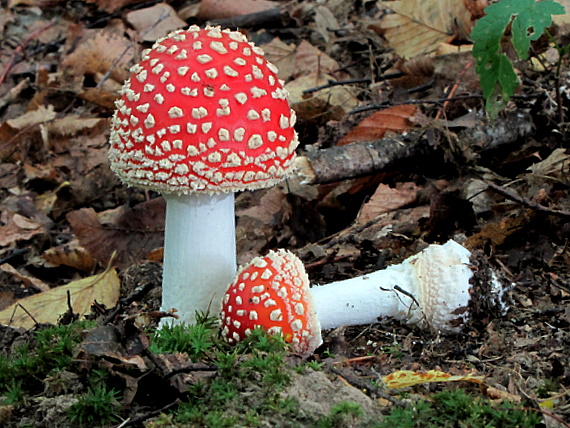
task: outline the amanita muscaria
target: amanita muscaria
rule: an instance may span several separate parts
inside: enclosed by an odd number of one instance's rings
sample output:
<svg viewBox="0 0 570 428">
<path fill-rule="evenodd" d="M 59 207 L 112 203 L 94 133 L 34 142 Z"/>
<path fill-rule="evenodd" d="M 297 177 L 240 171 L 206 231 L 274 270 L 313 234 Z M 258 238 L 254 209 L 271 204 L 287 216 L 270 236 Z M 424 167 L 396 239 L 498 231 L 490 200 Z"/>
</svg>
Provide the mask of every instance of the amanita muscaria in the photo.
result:
<svg viewBox="0 0 570 428">
<path fill-rule="evenodd" d="M 109 156 L 112 170 L 128 185 L 157 191 L 164 195 L 167 205 L 164 252 L 163 296 L 162 309 L 177 308 L 180 322 L 193 323 L 196 311 L 210 310 L 214 315 L 220 311 L 219 301 L 236 270 L 234 192 L 271 186 L 285 179 L 291 170 L 298 141 L 294 129 L 295 115 L 288 105 L 287 93 L 277 75 L 277 69 L 264 58 L 263 51 L 252 43 L 241 33 L 213 27 L 201 28 L 193 26 L 186 30 L 179 30 L 156 42 L 152 48 L 143 52 L 141 62 L 131 68 L 132 76 L 124 85 L 112 122 Z"/>
<path fill-rule="evenodd" d="M 306 356 L 312 353 L 321 343 L 321 330 L 340 326 L 376 323 L 386 317 L 427 326 L 439 331 L 449 333 L 458 332 L 472 316 L 471 310 L 473 299 L 478 299 L 503 310 L 501 285 L 492 272 L 479 272 L 486 275 L 488 293 L 474 292 L 472 280 L 477 271 L 472 269 L 470 251 L 454 241 L 449 241 L 443 245 L 432 245 L 401 263 L 366 275 L 326 285 L 309 288 L 309 281 L 302 262 L 293 253 L 284 250 L 272 251 L 266 256 L 256 258 L 239 272 L 223 297 L 221 317 L 223 338 L 231 344 L 242 340 L 256 327 L 260 326 L 272 333 L 281 333 L 297 353 Z"/>
</svg>

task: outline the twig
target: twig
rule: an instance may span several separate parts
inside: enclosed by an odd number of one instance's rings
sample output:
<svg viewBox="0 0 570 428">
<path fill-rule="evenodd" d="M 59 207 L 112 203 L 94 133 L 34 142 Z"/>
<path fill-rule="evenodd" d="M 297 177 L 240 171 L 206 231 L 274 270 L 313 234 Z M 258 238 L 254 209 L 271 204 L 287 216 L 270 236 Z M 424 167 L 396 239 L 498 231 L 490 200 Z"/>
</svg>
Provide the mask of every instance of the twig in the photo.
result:
<svg viewBox="0 0 570 428">
<path fill-rule="evenodd" d="M 459 82 L 463 79 L 466 72 L 470 69 L 474 62 L 472 58 L 465 66 L 460 73 L 455 83 L 452 88 L 447 95 L 448 100 L 445 101 L 442 108 L 438 112 L 435 119 L 439 119 L 444 112 L 447 106 L 453 97 L 460 84 Z"/>
<path fill-rule="evenodd" d="M 19 303 L 17 303 L 17 304 L 14 308 L 13 312 L 9 321 L 8 325 L 12 325 L 11 324 L 15 315 L 16 309 L 19 307 L 30 317 L 35 324 L 35 326 L 38 326 L 40 324 L 35 318 L 24 306 Z"/>
<path fill-rule="evenodd" d="M 369 84 L 372 82 L 371 79 L 365 78 L 363 79 L 352 79 L 340 81 L 335 81 L 331 79 L 328 79 L 328 83 L 316 87 L 310 88 L 303 90 L 303 94 L 310 94 L 322 90 L 337 86 L 347 85 L 354 84 Z"/>
<path fill-rule="evenodd" d="M 386 137 L 378 140 L 358 142 L 342 146 L 336 146 L 319 150 L 309 150 L 295 161 L 296 172 L 305 184 L 328 183 L 386 171 L 395 166 L 398 161 L 432 154 L 437 146 L 434 141 L 429 141 L 427 132 L 414 130 L 402 135 Z M 485 151 L 513 143 L 532 134 L 534 129 L 528 113 L 516 112 L 505 114 L 503 121 L 483 122 L 460 132 L 457 138 L 459 148 L 468 162 Z M 473 147 L 478 147 L 478 152 L 474 154 Z"/>
<path fill-rule="evenodd" d="M 443 109 L 443 107 L 446 102 L 467 99 L 481 99 L 484 97 L 480 94 L 466 95 L 462 95 L 453 97 L 449 97 L 432 100 L 431 99 L 409 100 L 398 102 L 388 101 L 381 103 L 369 105 L 357 108 L 351 111 L 350 114 L 354 114 L 371 110 L 376 110 L 393 106 L 401 105 L 414 104 L 433 104 L 440 105 Z"/>
<path fill-rule="evenodd" d="M 372 394 L 385 399 L 393 404 L 398 406 L 402 406 L 401 401 L 393 397 L 379 388 L 378 388 L 367 382 L 365 382 L 353 376 L 350 376 L 335 368 L 331 366 L 328 367 L 330 371 L 344 379 L 349 383 L 354 386 L 362 390 L 365 390 Z"/>
<path fill-rule="evenodd" d="M 489 189 L 502 196 L 510 200 L 518 203 L 528 208 L 551 215 L 564 218 L 570 218 L 570 211 L 561 210 L 557 210 L 551 209 L 535 201 L 532 201 L 520 195 L 515 191 L 511 189 L 508 189 L 493 183 L 488 183 L 487 185 Z"/>
<path fill-rule="evenodd" d="M 127 419 L 118 425 L 115 425 L 114 428 L 120 428 L 137 424 L 146 420 L 152 417 L 156 416 L 177 405 L 182 401 L 178 397 L 177 399 L 159 409 L 153 410 L 143 414 L 141 414 L 135 417 Z"/>
</svg>

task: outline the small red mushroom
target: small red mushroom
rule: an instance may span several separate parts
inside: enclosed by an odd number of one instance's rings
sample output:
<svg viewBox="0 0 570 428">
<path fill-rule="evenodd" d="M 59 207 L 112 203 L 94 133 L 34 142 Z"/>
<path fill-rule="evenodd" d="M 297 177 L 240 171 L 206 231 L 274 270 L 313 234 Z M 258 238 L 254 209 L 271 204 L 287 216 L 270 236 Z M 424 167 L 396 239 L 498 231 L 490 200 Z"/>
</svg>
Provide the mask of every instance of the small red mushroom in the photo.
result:
<svg viewBox="0 0 570 428">
<path fill-rule="evenodd" d="M 270 333 L 281 334 L 287 343 L 291 343 L 295 352 L 307 357 L 322 343 L 320 323 L 316 315 L 315 306 L 309 290 L 309 280 L 302 263 L 294 254 L 280 249 L 277 253 L 272 251 L 267 256 L 255 258 L 252 262 L 238 273 L 234 281 L 227 290 L 223 298 L 221 316 L 223 336 L 228 343 L 235 343 L 244 339 L 255 327 L 260 326 Z"/>
<path fill-rule="evenodd" d="M 213 27 L 201 28 L 193 26 L 186 30 L 178 30 L 157 41 L 152 48 L 143 52 L 141 62 L 131 68 L 132 76 L 124 85 L 112 122 L 109 156 L 112 170 L 128 185 L 163 193 L 167 203 L 165 240 L 162 309 L 176 308 L 180 317 L 178 322 L 194 322 L 195 311 L 209 311 L 217 315 L 225 285 L 233 279 L 236 268 L 234 202 L 234 191 L 269 187 L 285 179 L 291 171 L 298 139 L 294 130 L 295 116 L 287 101 L 287 93 L 277 75 L 277 69 L 263 57 L 263 51 L 238 32 Z"/>
<path fill-rule="evenodd" d="M 221 317 L 223 338 L 230 343 L 240 341 L 254 328 L 258 326 L 274 333 L 281 333 L 288 342 L 292 343 L 294 351 L 304 356 L 310 355 L 322 342 L 320 328 L 328 329 L 344 325 L 355 325 L 376 323 L 386 317 L 431 328 L 444 333 L 457 333 L 473 315 L 470 308 L 488 308 L 496 314 L 505 313 L 502 286 L 494 273 L 484 269 L 472 269 L 471 254 L 466 248 L 451 240 L 442 245 L 432 245 L 401 263 L 369 274 L 309 289 L 309 282 L 302 262 L 293 254 L 287 251 L 270 252 L 267 256 L 255 258 L 249 265 L 242 269 L 223 297 Z M 474 293 L 473 276 L 478 282 L 485 281 L 486 291 Z"/>
</svg>

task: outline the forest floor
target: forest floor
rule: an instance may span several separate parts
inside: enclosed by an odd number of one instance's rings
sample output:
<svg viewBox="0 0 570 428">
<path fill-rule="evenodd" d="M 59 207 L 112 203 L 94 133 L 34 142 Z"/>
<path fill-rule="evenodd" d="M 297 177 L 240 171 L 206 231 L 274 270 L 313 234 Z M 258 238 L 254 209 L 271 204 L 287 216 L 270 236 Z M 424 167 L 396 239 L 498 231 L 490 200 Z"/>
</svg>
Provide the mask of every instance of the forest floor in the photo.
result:
<svg viewBox="0 0 570 428">
<path fill-rule="evenodd" d="M 568 131 L 570 100 L 568 58 L 562 58 L 559 74 L 557 51 L 546 37 L 532 45 L 532 60 L 516 62 L 520 88 L 495 120 L 488 119 L 467 35 L 487 2 L 467 2 L 449 13 L 438 10 L 438 1 L 422 2 L 416 12 L 435 20 L 404 27 L 411 37 L 393 33 L 411 22 L 401 12 L 388 13 L 384 2 L 339 0 L 278 3 L 264 0 L 239 2 L 240 11 L 211 1 L 158 3 L 127 0 L 60 1 L 2 0 L 0 14 L 0 425 L 8 427 L 121 426 L 374 426 L 395 409 L 421 400 L 436 407 L 435 393 L 465 390 L 470 402 L 509 403 L 527 416 L 528 426 L 570 426 L 570 163 Z M 323 332 L 324 343 L 306 363 L 264 336 L 235 353 L 217 337 L 217 329 L 208 322 L 180 337 L 158 338 L 146 325 L 156 325 L 160 303 L 165 202 L 159 194 L 126 188 L 109 168 L 108 139 L 115 98 L 142 50 L 173 29 L 208 23 L 240 28 L 277 65 L 298 118 L 299 156 L 310 166 L 274 188 L 236 194 L 236 231 L 239 265 L 279 247 L 289 249 L 303 260 L 312 283 L 324 284 L 361 275 L 397 263 L 431 245 L 453 239 L 487 261 L 506 288 L 509 310 L 472 319 L 457 335 L 442 335 L 427 328 L 386 320 L 379 324 L 345 327 Z M 404 389 L 386 389 L 381 377 L 401 370 L 441 372 L 439 382 L 419 383 Z M 570 38 L 566 14 L 551 29 L 557 43 L 565 46 Z M 446 419 L 432 419 L 420 425 L 414 418 L 391 426 L 446 426 Z M 428 38 L 422 30 L 441 27 L 444 39 Z M 381 159 L 370 167 L 358 148 Z M 344 158 L 342 167 L 333 163 L 332 148 Z M 444 383 L 444 373 L 464 380 Z M 77 314 L 88 317 L 90 323 L 76 324 Z"/>
</svg>

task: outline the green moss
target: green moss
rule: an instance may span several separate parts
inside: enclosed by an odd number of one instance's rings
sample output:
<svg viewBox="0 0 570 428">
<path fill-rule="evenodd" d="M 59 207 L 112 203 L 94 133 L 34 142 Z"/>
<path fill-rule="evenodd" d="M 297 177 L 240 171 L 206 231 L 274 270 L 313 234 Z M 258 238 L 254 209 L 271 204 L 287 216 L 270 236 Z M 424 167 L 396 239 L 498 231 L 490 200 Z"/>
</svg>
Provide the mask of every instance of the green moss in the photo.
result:
<svg viewBox="0 0 570 428">
<path fill-rule="evenodd" d="M 114 413 L 119 410 L 119 404 L 117 400 L 119 393 L 113 389 L 109 389 L 104 385 L 100 385 L 92 388 L 88 388 L 87 392 L 79 397 L 79 401 L 69 409 L 69 415 L 71 420 L 77 423 L 81 426 L 87 426 L 91 427 L 95 425 L 100 426 L 116 421 L 117 419 Z"/>
<path fill-rule="evenodd" d="M 377 427 L 382 428 L 390 428 L 397 427 L 402 428 L 447 427 L 463 426 L 473 428 L 499 427 L 508 428 L 529 428 L 538 426 L 540 418 L 536 413 L 516 408 L 508 401 L 495 406 L 488 401 L 471 395 L 459 389 L 454 391 L 445 391 L 433 395 L 430 401 L 420 400 L 401 408 L 393 408 Z"/>
</svg>

